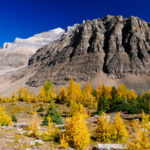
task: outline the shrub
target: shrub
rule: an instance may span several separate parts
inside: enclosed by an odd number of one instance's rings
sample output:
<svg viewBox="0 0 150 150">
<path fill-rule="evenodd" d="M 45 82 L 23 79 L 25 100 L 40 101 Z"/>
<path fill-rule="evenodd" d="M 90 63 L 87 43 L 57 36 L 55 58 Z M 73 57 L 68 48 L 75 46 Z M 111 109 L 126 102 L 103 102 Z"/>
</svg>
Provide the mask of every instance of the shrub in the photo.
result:
<svg viewBox="0 0 150 150">
<path fill-rule="evenodd" d="M 6 114 L 5 114 L 4 110 L 5 109 L 0 106 L 0 125 L 3 126 L 8 126 L 12 124 L 13 123 L 11 117 L 10 117 Z"/>
<path fill-rule="evenodd" d="M 61 140 L 60 138 L 60 143 L 62 148 L 68 148 L 68 143 L 65 138 L 65 137 L 63 133 Z"/>
<path fill-rule="evenodd" d="M 42 112 L 46 109 L 42 106 L 40 106 L 40 108 L 36 111 L 38 112 Z"/>
<path fill-rule="evenodd" d="M 47 81 L 44 85 L 43 87 L 45 92 L 46 96 L 49 97 L 50 100 L 53 100 L 55 97 L 56 99 L 55 90 L 51 82 L 49 81 Z"/>
<path fill-rule="evenodd" d="M 55 99 L 56 97 L 55 93 L 55 89 L 50 81 L 47 81 L 44 85 L 39 92 L 38 97 L 39 101 L 46 102 L 50 102 L 50 101 Z"/>
<path fill-rule="evenodd" d="M 18 121 L 16 116 L 15 115 L 11 115 L 13 116 L 11 117 L 13 122 L 17 123 Z"/>
<path fill-rule="evenodd" d="M 140 125 L 139 121 L 133 122 L 133 126 L 134 134 L 131 134 L 130 136 L 130 140 L 128 142 L 128 149 L 131 150 L 149 150 L 150 148 L 150 138 L 149 133 L 150 129 L 149 131 L 150 127 L 149 120 L 149 115 L 145 115 L 145 113 L 143 113 L 142 118 L 142 122 Z"/>
<path fill-rule="evenodd" d="M 59 129 L 55 128 L 53 123 L 50 117 L 47 118 L 48 122 L 48 127 L 47 131 L 42 134 L 42 140 L 47 141 L 55 140 L 59 135 Z"/>
<path fill-rule="evenodd" d="M 128 132 L 126 128 L 125 123 L 124 124 L 123 119 L 120 118 L 120 113 L 117 113 L 114 118 L 115 119 L 111 120 L 104 114 L 106 113 L 102 113 L 102 114 L 98 119 L 97 123 L 97 127 L 95 131 L 96 140 L 102 142 L 106 143 L 109 142 L 115 143 L 118 142 L 116 143 L 120 142 L 118 143 L 126 142 L 128 136 Z"/>
<path fill-rule="evenodd" d="M 48 122 L 47 117 L 50 117 L 51 118 L 53 123 L 59 124 L 63 124 L 63 122 L 59 113 L 57 110 L 55 105 L 53 105 L 55 104 L 51 102 L 50 105 L 49 109 L 48 109 L 46 114 L 44 118 L 43 125 L 48 125 Z"/>
<path fill-rule="evenodd" d="M 40 123 L 39 122 L 40 120 L 37 113 L 35 112 L 34 111 L 31 117 L 28 129 L 30 130 L 29 136 L 36 137 L 38 137 L 40 132 Z"/>
<path fill-rule="evenodd" d="M 62 89 L 58 91 L 57 101 L 60 103 L 62 103 L 66 101 L 67 101 L 67 92 L 64 86 Z"/>
</svg>

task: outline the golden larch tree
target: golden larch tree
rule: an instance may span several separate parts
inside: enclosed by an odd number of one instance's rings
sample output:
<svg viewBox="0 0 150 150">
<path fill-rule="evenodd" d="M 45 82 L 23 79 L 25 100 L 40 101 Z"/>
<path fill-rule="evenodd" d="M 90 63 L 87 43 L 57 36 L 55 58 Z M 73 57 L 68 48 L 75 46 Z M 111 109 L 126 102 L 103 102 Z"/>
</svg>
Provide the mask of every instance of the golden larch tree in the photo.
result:
<svg viewBox="0 0 150 150">
<path fill-rule="evenodd" d="M 68 88 L 67 89 L 67 93 L 68 101 L 70 101 L 74 100 L 74 92 L 75 84 L 73 78 L 71 78 L 69 82 Z"/>
<path fill-rule="evenodd" d="M 131 150 L 149 150 L 150 148 L 150 141 L 149 130 L 147 129 L 148 125 L 148 121 L 149 119 L 147 114 L 146 116 L 144 112 L 142 117 L 142 121 L 141 125 L 139 121 L 134 121 L 132 124 L 133 132 L 134 133 L 130 135 L 130 139 L 128 141 L 128 149 Z"/>
<path fill-rule="evenodd" d="M 58 96 L 57 96 L 59 101 L 62 101 L 63 102 L 67 100 L 67 92 L 65 87 L 64 87 L 58 91 Z"/>
<path fill-rule="evenodd" d="M 109 86 L 104 86 L 104 88 L 107 98 L 110 99 L 112 98 L 111 94 L 112 88 Z"/>
<path fill-rule="evenodd" d="M 124 102 L 127 98 L 128 94 L 127 86 L 126 88 L 125 84 L 120 84 L 122 85 L 119 85 L 117 90 L 118 96 L 118 97 L 120 100 L 124 100 Z"/>
<path fill-rule="evenodd" d="M 48 123 L 47 131 L 45 131 L 42 135 L 42 139 L 45 141 L 50 141 L 55 139 L 55 138 L 59 133 L 60 132 L 59 129 L 54 126 L 54 123 L 53 123 L 51 118 L 49 117 L 47 117 Z"/>
<path fill-rule="evenodd" d="M 88 131 L 88 128 L 86 126 L 85 118 L 82 114 L 78 113 L 76 113 L 72 118 L 68 118 L 66 119 L 65 130 L 64 135 L 66 140 L 69 144 L 71 146 L 75 147 L 77 149 L 81 150 L 86 148 L 90 141 L 90 135 Z"/>
<path fill-rule="evenodd" d="M 131 89 L 128 91 L 128 99 L 131 100 L 136 100 L 138 96 L 134 91 L 135 90 Z"/>
<path fill-rule="evenodd" d="M 32 132 L 28 135 L 34 137 L 38 137 L 40 133 L 40 120 L 38 115 L 37 112 L 33 112 L 31 117 L 30 120 L 29 126 L 28 129 Z"/>
<path fill-rule="evenodd" d="M 111 142 L 111 136 L 112 124 L 111 124 L 109 119 L 104 112 L 103 112 L 101 116 L 99 118 L 98 116 L 97 122 L 97 126 L 95 132 L 96 140 L 102 142 L 106 143 Z"/>
<path fill-rule="evenodd" d="M 7 126 L 12 125 L 13 122 L 12 121 L 11 117 L 10 117 L 6 114 L 4 110 L 6 110 L 4 108 L 0 106 L 0 126 Z"/>
<path fill-rule="evenodd" d="M 122 142 L 120 143 L 125 142 L 126 142 L 126 141 L 128 137 L 128 132 L 125 124 L 124 121 L 120 116 L 120 112 L 116 114 L 113 121 L 112 130 L 112 140 L 115 142 Z"/>
<path fill-rule="evenodd" d="M 82 93 L 82 98 L 81 103 L 84 103 L 82 104 L 90 109 L 96 108 L 97 107 L 97 103 L 96 99 L 92 94 L 93 90 L 89 82 L 88 82 L 85 87 Z"/>
<path fill-rule="evenodd" d="M 103 85 L 101 81 L 99 81 L 99 84 L 97 90 L 96 88 L 96 93 L 97 101 L 98 101 L 103 91 Z"/>
</svg>

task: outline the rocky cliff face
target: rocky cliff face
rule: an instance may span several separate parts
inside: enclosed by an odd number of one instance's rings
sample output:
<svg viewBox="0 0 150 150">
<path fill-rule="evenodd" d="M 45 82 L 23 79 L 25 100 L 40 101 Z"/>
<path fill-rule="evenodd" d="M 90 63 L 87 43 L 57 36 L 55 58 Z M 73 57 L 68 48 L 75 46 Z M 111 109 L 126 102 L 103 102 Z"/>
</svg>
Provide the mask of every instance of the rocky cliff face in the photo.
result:
<svg viewBox="0 0 150 150">
<path fill-rule="evenodd" d="M 52 30 L 38 34 L 35 35 L 26 39 L 22 39 L 18 38 L 15 39 L 14 43 L 5 43 L 3 44 L 3 48 L 0 50 L 0 71 L 2 67 L 1 66 L 14 67 L 19 67 L 25 65 L 27 65 L 29 59 L 36 51 L 37 50 L 47 44 L 48 44 L 53 41 L 61 37 L 64 32 L 64 30 L 60 28 L 59 28 Z"/>
<path fill-rule="evenodd" d="M 27 81 L 28 85 L 37 87 L 43 84 L 46 80 L 50 80 L 56 84 L 64 84 L 71 77 L 78 81 L 86 81 L 94 78 L 99 72 L 103 72 L 107 74 L 109 78 L 122 78 L 128 74 L 140 75 L 144 74 L 149 75 L 150 73 L 150 24 L 136 17 L 123 18 L 122 16 L 107 16 L 100 19 L 95 19 L 91 21 L 86 21 L 81 25 L 78 26 L 69 34 L 64 35 L 63 37 L 38 50 L 36 54 L 33 55 L 29 61 L 29 68 L 35 69 L 35 74 Z"/>
</svg>

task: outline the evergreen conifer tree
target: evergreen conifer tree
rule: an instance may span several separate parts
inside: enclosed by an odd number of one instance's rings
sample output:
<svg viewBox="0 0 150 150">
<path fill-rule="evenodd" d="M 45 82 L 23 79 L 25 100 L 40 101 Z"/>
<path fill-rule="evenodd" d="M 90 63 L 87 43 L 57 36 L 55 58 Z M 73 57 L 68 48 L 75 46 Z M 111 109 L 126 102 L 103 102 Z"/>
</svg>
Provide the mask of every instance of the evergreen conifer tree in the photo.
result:
<svg viewBox="0 0 150 150">
<path fill-rule="evenodd" d="M 46 114 L 44 118 L 43 125 L 48 125 L 48 122 L 47 117 L 50 117 L 53 123 L 59 124 L 63 124 L 63 122 L 59 113 L 56 108 L 55 104 L 51 102 L 50 105 L 50 107 L 48 109 Z"/>
<path fill-rule="evenodd" d="M 104 112 L 109 109 L 109 101 L 105 91 L 105 89 L 103 86 L 103 90 L 98 102 L 98 106 L 97 111 L 99 114 L 103 112 Z"/>
</svg>

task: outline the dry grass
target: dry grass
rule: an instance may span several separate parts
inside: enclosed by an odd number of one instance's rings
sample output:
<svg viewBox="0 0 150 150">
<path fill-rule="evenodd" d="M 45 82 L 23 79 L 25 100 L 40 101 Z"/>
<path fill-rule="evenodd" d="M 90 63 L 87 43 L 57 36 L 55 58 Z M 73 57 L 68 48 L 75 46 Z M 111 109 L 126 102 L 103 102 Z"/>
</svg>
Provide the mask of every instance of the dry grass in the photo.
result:
<svg viewBox="0 0 150 150">
<path fill-rule="evenodd" d="M 29 137 L 24 134 L 20 134 L 20 132 L 18 132 L 17 128 L 9 129 L 4 129 L 0 127 L 0 149 L 4 149 L 11 150 L 15 149 L 20 150 L 24 150 L 28 148 L 32 149 L 43 150 L 52 149 L 54 150 L 61 149 L 59 143 L 53 142 L 45 142 L 41 145 L 37 145 L 33 146 L 31 145 L 31 141 L 36 140 L 36 138 Z M 5 107 L 5 111 L 10 115 L 14 114 L 17 118 L 18 119 L 18 123 L 24 123 L 28 126 L 32 112 L 32 111 L 36 111 L 40 108 L 41 104 L 40 102 L 38 103 L 16 102 L 18 103 L 16 104 L 15 104 L 12 102 L 8 103 L 0 103 L 1 106 Z M 65 118 L 69 116 L 69 108 L 64 104 L 56 104 L 58 110 L 62 116 L 63 121 L 65 121 Z M 88 128 L 92 135 L 93 135 L 94 132 L 93 132 L 96 126 L 97 116 L 92 116 L 87 119 L 87 124 Z M 122 118 L 124 118 L 126 122 L 126 123 L 130 124 L 130 121 L 127 119 L 132 119 L 139 118 L 142 116 L 140 115 L 135 115 L 121 114 Z M 42 123 L 43 118 L 40 114 L 42 114 L 46 113 L 47 108 L 48 110 L 49 105 L 48 103 L 44 103 L 43 105 L 45 109 L 45 111 L 41 113 L 39 113 L 40 118 L 40 119 Z M 86 149 L 92 149 L 90 148 L 97 144 L 97 142 L 93 140 L 92 142 L 91 140 L 90 146 Z M 41 126 L 41 130 L 44 131 L 46 128 L 47 127 Z M 113 113 L 112 114 L 108 114 L 113 117 L 115 114 Z M 25 130 L 27 129 L 23 127 L 22 129 Z M 68 150 L 72 149 L 73 148 L 68 148 Z"/>
</svg>

